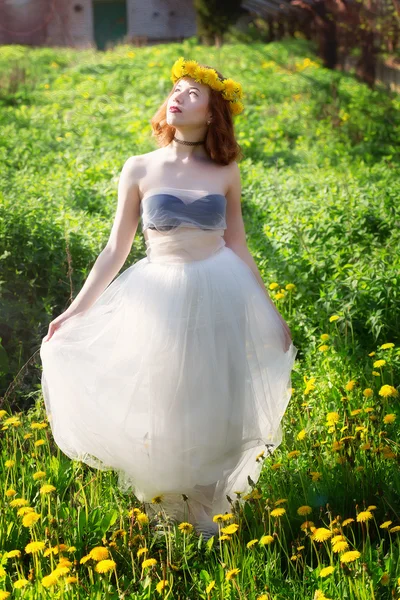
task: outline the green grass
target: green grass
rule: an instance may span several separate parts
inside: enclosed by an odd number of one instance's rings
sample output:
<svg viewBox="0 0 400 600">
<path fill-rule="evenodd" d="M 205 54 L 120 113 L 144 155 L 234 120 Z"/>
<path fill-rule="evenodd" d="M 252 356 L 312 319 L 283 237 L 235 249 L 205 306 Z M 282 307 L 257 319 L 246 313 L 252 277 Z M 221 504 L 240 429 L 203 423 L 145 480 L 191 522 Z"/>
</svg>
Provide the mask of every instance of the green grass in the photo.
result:
<svg viewBox="0 0 400 600">
<path fill-rule="evenodd" d="M 133 598 L 287 600 L 323 599 L 380 600 L 400 598 L 400 576 L 399 373 L 399 169 L 400 97 L 356 82 L 351 74 L 324 70 L 305 41 L 201 48 L 188 39 L 184 43 L 138 48 L 121 46 L 109 52 L 0 47 L 0 164 L 0 286 L 0 383 L 4 391 L 29 358 L 34 356 L 3 405 L 0 464 L 4 510 L 0 514 L 0 590 L 8 590 L 13 598 Z M 149 121 L 170 88 L 170 67 L 180 55 L 208 63 L 243 83 L 245 111 L 235 119 L 236 134 L 246 156 L 242 162 L 242 206 L 249 247 L 278 308 L 289 324 L 299 351 L 292 377 L 293 395 L 283 422 L 284 440 L 272 456 L 265 455 L 262 473 L 250 496 L 232 498 L 232 513 L 220 525 L 228 528 L 219 539 L 201 545 L 194 533 L 166 526 L 167 538 L 156 538 L 138 500 L 117 490 L 115 472 L 101 472 L 69 460 L 55 445 L 46 420 L 40 386 L 40 363 L 36 354 L 50 320 L 62 312 L 80 288 L 107 239 L 115 211 L 117 180 L 122 164 L 131 155 L 154 150 Z M 98 573 L 90 551 L 100 545 L 114 562 L 109 573 Z M 342 562 L 343 552 L 333 552 L 332 535 L 343 535 L 349 549 L 361 553 L 353 562 Z M 144 255 L 144 244 L 140 229 L 124 268 Z M 71 558 L 67 576 L 56 571 L 54 587 L 45 587 L 61 556 Z M 33 540 L 45 542 L 45 549 L 63 544 L 56 555 L 51 552 L 27 553 L 26 545 Z M 29 524 L 18 511 L 25 503 L 39 516 Z M 326 542 L 315 539 L 312 527 L 330 529 Z M 23 576 L 29 584 L 19 591 L 12 585 Z M 143 559 L 156 558 L 157 564 L 142 569 Z M 334 566 L 333 572 L 321 578 L 321 567 Z M 164 592 L 155 588 L 164 578 L 169 582 Z M 309 515 L 298 515 L 299 506 L 309 506 Z M 285 508 L 283 515 L 275 517 L 274 508 Z M 15 71 L 16 60 L 26 73 Z M 367 511 L 366 522 L 356 516 Z M 6 554 L 19 549 L 20 557 Z M 41 489 L 44 482 L 56 487 Z"/>
</svg>

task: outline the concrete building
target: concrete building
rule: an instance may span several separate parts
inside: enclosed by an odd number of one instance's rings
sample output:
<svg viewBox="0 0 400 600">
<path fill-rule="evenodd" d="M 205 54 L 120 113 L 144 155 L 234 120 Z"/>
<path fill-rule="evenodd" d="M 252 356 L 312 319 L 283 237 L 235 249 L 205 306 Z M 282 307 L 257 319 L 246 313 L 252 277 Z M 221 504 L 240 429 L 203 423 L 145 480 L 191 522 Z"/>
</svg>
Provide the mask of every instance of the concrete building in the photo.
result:
<svg viewBox="0 0 400 600">
<path fill-rule="evenodd" d="M 196 20 L 192 0 L 0 0 L 0 44 L 19 44 L 37 46 L 64 46 L 84 48 L 89 47 L 103 49 L 118 42 L 128 42 L 137 45 L 167 41 L 181 40 L 196 34 Z"/>
</svg>

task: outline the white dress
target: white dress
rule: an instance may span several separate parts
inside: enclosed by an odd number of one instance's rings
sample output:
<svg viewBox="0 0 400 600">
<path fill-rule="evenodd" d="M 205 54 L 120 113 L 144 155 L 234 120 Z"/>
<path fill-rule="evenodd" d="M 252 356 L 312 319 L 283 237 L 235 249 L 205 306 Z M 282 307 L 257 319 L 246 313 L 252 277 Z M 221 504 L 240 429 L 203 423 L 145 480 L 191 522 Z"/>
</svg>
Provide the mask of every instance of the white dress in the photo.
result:
<svg viewBox="0 0 400 600">
<path fill-rule="evenodd" d="M 285 353 L 283 326 L 251 269 L 224 241 L 226 196 L 205 191 L 162 187 L 149 190 L 141 201 L 142 227 L 146 244 L 146 256 L 130 266 L 111 283 L 88 310 L 67 320 L 41 348 L 43 397 L 54 439 L 65 455 L 99 469 L 114 469 L 118 474 L 118 487 L 125 492 L 132 491 L 141 502 L 150 503 L 153 497 L 162 495 L 165 509 L 178 520 L 184 520 L 184 494 L 204 507 L 210 516 L 233 509 L 226 496 L 236 500 L 235 491 L 250 492 L 248 476 L 257 483 L 263 464 L 255 459 L 260 452 L 276 448 L 282 441 L 281 421 L 291 396 L 291 372 L 297 352 L 293 342 Z"/>
</svg>

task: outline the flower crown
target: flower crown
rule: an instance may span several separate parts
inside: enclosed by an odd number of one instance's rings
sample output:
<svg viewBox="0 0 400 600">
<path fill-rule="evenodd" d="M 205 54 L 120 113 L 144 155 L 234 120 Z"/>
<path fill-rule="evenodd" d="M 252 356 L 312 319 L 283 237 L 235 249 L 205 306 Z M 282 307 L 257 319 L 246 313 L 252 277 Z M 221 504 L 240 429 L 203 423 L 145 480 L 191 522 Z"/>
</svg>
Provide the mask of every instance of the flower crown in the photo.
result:
<svg viewBox="0 0 400 600">
<path fill-rule="evenodd" d="M 243 94 L 241 84 L 229 78 L 221 80 L 215 70 L 211 68 L 200 66 L 196 60 L 185 60 L 183 56 L 175 61 L 171 71 L 171 79 L 175 85 L 178 79 L 185 76 L 189 76 L 198 82 L 204 83 L 216 91 L 220 92 L 225 100 L 229 101 L 229 105 L 232 115 L 240 114 L 245 107 L 241 101 Z"/>
</svg>

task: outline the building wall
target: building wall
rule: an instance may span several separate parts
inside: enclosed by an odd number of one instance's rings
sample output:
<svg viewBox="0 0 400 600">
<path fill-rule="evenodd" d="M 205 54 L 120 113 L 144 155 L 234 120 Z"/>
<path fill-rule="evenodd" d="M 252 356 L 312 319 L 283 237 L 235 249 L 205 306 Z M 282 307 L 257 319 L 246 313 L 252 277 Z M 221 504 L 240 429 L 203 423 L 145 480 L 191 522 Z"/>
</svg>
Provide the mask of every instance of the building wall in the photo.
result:
<svg viewBox="0 0 400 600">
<path fill-rule="evenodd" d="M 0 44 L 11 44 L 16 43 L 37 46 L 60 46 L 83 47 L 95 46 L 92 0 L 10 0 L 6 3 L 0 1 Z M 137 38 L 144 38 L 151 41 L 185 38 L 196 34 L 195 12 L 191 0 L 126 0 L 127 10 L 127 41 L 133 41 Z"/>
</svg>

